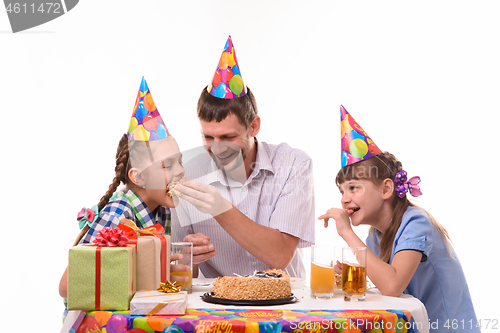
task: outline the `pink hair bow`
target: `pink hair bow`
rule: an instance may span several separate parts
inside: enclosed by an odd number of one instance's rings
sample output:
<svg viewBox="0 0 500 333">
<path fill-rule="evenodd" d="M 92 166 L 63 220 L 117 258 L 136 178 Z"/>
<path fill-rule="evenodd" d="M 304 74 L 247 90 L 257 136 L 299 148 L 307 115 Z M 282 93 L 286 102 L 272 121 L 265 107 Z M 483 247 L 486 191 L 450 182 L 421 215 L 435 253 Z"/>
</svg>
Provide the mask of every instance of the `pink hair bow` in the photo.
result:
<svg viewBox="0 0 500 333">
<path fill-rule="evenodd" d="M 406 194 L 406 192 L 410 192 L 411 195 L 415 197 L 422 195 L 422 193 L 418 184 L 420 183 L 420 176 L 415 176 L 407 180 L 407 173 L 404 169 L 396 174 L 395 179 L 394 177 L 394 182 L 396 186 L 395 190 L 398 196 L 402 199 Z"/>
</svg>

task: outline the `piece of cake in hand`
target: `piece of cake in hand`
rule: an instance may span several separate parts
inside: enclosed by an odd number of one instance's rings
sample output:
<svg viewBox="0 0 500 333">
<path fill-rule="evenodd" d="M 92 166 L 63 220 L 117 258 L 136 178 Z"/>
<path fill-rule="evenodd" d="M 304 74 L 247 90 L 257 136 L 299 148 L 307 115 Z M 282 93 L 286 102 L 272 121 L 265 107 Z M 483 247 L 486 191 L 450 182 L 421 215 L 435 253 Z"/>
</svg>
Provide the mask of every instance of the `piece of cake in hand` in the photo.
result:
<svg viewBox="0 0 500 333">
<path fill-rule="evenodd" d="M 264 271 L 255 271 L 252 275 L 242 276 L 230 276 L 218 277 L 213 284 L 214 297 L 226 299 L 243 300 L 268 300 L 286 298 L 292 296 L 290 278 L 283 270 L 272 269 Z"/>
<path fill-rule="evenodd" d="M 180 185 L 180 180 L 179 182 L 172 182 L 168 184 L 167 193 L 168 196 L 172 198 L 173 195 L 180 197 L 182 196 L 182 193 L 174 189 L 179 183 Z M 182 177 L 182 180 L 190 180 L 186 177 Z"/>
</svg>

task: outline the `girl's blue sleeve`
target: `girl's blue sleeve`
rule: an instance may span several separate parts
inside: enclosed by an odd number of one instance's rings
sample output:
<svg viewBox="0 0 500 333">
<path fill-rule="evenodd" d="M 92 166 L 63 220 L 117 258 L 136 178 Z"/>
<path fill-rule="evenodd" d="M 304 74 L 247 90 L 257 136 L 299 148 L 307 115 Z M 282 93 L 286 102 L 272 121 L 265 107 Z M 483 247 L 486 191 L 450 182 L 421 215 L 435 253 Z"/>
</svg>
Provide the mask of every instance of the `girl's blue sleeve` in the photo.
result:
<svg viewBox="0 0 500 333">
<path fill-rule="evenodd" d="M 422 257 L 421 262 L 426 261 L 432 247 L 433 229 L 434 227 L 431 220 L 425 212 L 419 209 L 408 209 L 406 213 L 404 214 L 401 225 L 395 237 L 393 249 L 393 255 L 402 250 L 414 250 L 422 253 Z"/>
</svg>

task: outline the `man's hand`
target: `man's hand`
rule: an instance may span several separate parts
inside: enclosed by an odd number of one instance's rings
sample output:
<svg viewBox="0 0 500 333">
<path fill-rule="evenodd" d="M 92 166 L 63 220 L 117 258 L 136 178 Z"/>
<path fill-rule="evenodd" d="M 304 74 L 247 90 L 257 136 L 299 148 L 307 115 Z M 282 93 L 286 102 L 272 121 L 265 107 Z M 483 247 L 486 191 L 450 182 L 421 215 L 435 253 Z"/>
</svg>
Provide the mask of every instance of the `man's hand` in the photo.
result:
<svg viewBox="0 0 500 333">
<path fill-rule="evenodd" d="M 213 244 L 209 244 L 211 238 L 201 233 L 196 234 L 191 234 L 186 236 L 183 241 L 185 242 L 189 242 L 193 243 L 193 264 L 196 265 L 205 261 L 211 258 L 216 255 L 215 248 Z"/>
<path fill-rule="evenodd" d="M 233 207 L 231 203 L 220 195 L 220 193 L 211 185 L 201 183 L 193 180 L 183 181 L 178 185 L 177 185 L 175 189 L 183 194 L 181 198 L 187 201 L 197 208 L 200 212 L 209 214 L 215 217 L 229 210 Z"/>
</svg>

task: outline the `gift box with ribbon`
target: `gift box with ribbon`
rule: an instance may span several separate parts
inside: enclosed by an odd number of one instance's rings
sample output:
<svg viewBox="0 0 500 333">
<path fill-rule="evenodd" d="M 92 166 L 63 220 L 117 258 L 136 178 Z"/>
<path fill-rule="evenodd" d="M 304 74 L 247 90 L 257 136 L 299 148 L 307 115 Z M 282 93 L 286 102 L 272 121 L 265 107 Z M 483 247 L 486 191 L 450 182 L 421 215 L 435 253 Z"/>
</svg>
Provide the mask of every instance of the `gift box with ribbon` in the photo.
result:
<svg viewBox="0 0 500 333">
<path fill-rule="evenodd" d="M 169 281 L 170 277 L 170 249 L 171 243 L 169 235 L 164 235 L 164 231 L 163 227 L 157 224 L 147 228 L 139 229 L 134 222 L 128 219 L 121 219 L 118 228 L 124 231 L 128 239 L 128 244 L 135 244 L 137 248 L 136 272 L 137 276 L 137 290 L 150 290 L 158 288 L 161 282 Z"/>
<path fill-rule="evenodd" d="M 68 297 L 67 306 L 68 310 L 128 310 L 132 298 L 136 290 L 135 266 L 136 262 L 136 245 L 127 243 L 128 239 L 121 230 L 110 228 L 103 228 L 99 233 L 93 244 L 87 244 L 74 247 L 69 250 L 68 275 Z"/>
<path fill-rule="evenodd" d="M 188 299 L 187 292 L 183 291 L 178 291 L 178 289 L 174 292 L 170 292 L 166 293 L 158 290 L 138 291 L 132 299 L 130 305 L 130 314 L 133 315 L 185 315 Z"/>
</svg>

